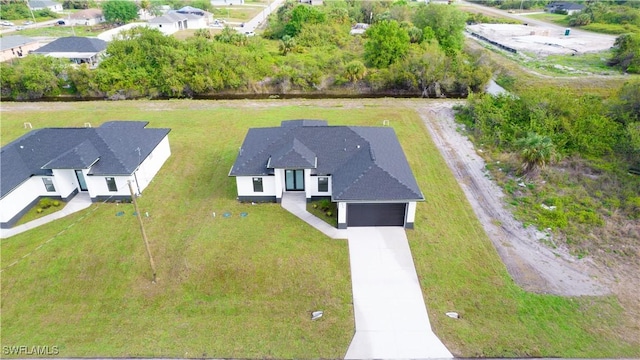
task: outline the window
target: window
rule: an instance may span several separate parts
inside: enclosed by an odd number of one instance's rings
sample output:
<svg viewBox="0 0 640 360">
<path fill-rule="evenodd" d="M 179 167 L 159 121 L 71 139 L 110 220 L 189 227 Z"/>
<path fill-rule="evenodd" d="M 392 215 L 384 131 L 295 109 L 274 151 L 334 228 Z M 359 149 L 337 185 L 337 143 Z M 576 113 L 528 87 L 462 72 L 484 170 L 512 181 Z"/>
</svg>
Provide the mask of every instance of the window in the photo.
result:
<svg viewBox="0 0 640 360">
<path fill-rule="evenodd" d="M 114 177 L 107 177 L 105 178 L 108 188 L 109 191 L 114 192 L 118 191 L 115 179 Z"/>
<path fill-rule="evenodd" d="M 51 178 L 42 178 L 44 185 L 48 193 L 49 192 L 54 192 L 56 191 L 54 186 L 53 181 Z"/>
<path fill-rule="evenodd" d="M 321 192 L 328 192 L 328 177 L 318 177 L 318 191 Z"/>
<path fill-rule="evenodd" d="M 263 192 L 263 187 L 262 178 L 260 177 L 254 177 L 253 180 L 253 188 L 254 192 Z"/>
</svg>

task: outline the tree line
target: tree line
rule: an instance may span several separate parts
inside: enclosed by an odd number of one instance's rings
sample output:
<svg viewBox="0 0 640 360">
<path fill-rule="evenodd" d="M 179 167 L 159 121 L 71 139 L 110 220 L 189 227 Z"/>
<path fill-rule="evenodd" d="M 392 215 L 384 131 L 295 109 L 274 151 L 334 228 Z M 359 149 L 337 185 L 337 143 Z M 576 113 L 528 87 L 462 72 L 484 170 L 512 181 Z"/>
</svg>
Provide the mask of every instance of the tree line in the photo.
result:
<svg viewBox="0 0 640 360">
<path fill-rule="evenodd" d="M 394 2 L 331 1 L 319 8 L 288 1 L 272 15 L 263 37 L 247 37 L 229 28 L 214 36 L 208 29 L 198 30 L 193 37 L 181 41 L 152 29 L 142 28 L 132 29 L 108 44 L 105 57 L 95 70 L 84 65 L 73 66 L 57 60 L 33 55 L 0 65 L 3 79 L 0 91 L 3 98 L 28 99 L 68 94 L 84 97 L 187 97 L 225 92 L 248 93 L 326 92 L 358 93 L 393 92 L 432 96 L 465 96 L 471 91 L 481 91 L 491 76 L 491 70 L 481 55 L 462 51 L 464 41 L 463 30 L 467 16 L 454 7 L 422 4 L 417 6 L 402 1 Z M 363 36 L 350 35 L 351 24 L 361 21 L 371 22 L 370 27 Z"/>
</svg>

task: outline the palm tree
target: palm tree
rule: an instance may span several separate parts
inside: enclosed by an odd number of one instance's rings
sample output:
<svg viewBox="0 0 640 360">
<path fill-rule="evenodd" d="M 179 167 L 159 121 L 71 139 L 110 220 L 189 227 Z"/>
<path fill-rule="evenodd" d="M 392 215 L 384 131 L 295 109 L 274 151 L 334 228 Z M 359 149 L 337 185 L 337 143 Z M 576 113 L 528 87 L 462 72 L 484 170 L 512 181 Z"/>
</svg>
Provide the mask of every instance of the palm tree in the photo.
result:
<svg viewBox="0 0 640 360">
<path fill-rule="evenodd" d="M 279 48 L 283 56 L 290 52 L 295 48 L 296 44 L 295 38 L 292 37 L 288 35 L 284 35 L 281 40 L 280 43 Z"/>
<path fill-rule="evenodd" d="M 548 136 L 544 136 L 531 132 L 529 132 L 526 137 L 517 140 L 516 144 L 520 149 L 520 155 L 523 162 L 522 167 L 523 173 L 528 174 L 534 174 L 539 169 L 544 167 L 556 158 L 555 146 L 554 146 L 552 141 Z"/>
</svg>

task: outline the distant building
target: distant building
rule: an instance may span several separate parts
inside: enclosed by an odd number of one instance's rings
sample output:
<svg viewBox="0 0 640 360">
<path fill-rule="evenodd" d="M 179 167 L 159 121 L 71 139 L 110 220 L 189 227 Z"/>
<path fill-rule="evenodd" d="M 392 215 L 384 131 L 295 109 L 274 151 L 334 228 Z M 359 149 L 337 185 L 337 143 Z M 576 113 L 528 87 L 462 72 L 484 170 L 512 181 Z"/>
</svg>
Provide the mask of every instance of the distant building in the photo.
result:
<svg viewBox="0 0 640 360">
<path fill-rule="evenodd" d="M 585 7 L 584 5 L 572 2 L 559 2 L 555 1 L 550 3 L 545 7 L 545 11 L 552 13 L 565 13 L 565 12 L 569 15 L 579 12 L 583 11 Z"/>
<path fill-rule="evenodd" d="M 102 10 L 98 9 L 86 9 L 77 12 L 70 15 L 69 22 L 71 25 L 92 26 L 101 23 L 105 21 Z"/>
<path fill-rule="evenodd" d="M 0 61 L 3 62 L 15 58 L 21 58 L 28 55 L 32 51 L 37 49 L 41 46 L 39 41 L 24 36 L 18 35 L 13 35 L 0 38 Z"/>
<path fill-rule="evenodd" d="M 369 24 L 363 23 L 355 23 L 357 24 L 353 25 L 350 31 L 350 34 L 353 35 L 360 35 L 365 33 L 369 26 Z"/>
<path fill-rule="evenodd" d="M 314 6 L 319 6 L 323 5 L 323 0 L 297 0 L 300 2 L 298 3 L 308 4 Z"/>
<path fill-rule="evenodd" d="M 212 6 L 217 6 L 236 5 L 241 5 L 245 3 L 245 1 L 243 0 L 211 0 L 210 2 Z"/>
<path fill-rule="evenodd" d="M 60 13 L 63 12 L 63 8 L 61 3 L 53 2 L 55 1 L 45 0 L 35 0 L 31 1 L 28 1 L 29 8 L 32 10 L 39 10 L 48 9 L 54 12 Z"/>
<path fill-rule="evenodd" d="M 106 41 L 97 38 L 77 37 L 66 37 L 60 38 L 32 52 L 33 53 L 59 58 L 67 58 L 72 62 L 78 64 L 86 63 L 93 67 L 97 65 L 100 59 L 100 55 L 105 51 L 107 45 Z"/>
</svg>

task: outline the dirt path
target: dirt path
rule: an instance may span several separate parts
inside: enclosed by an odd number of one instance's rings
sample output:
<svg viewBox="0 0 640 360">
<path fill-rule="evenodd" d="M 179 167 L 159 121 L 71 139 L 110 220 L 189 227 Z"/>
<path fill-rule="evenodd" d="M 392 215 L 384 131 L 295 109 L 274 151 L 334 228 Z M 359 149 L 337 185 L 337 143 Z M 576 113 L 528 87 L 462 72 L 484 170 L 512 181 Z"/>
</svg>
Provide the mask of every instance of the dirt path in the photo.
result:
<svg viewBox="0 0 640 360">
<path fill-rule="evenodd" d="M 453 103 L 442 103 L 434 105 L 426 104 L 416 108 L 445 160 L 460 184 L 467 198 L 515 282 L 528 291 L 568 296 L 593 295 L 602 295 L 610 292 L 607 288 L 591 276 L 593 266 L 586 260 L 577 261 L 561 250 L 556 249 L 552 250 L 539 242 L 546 235 L 530 227 L 525 229 L 521 223 L 515 219 L 509 210 L 505 208 L 502 190 L 488 178 L 483 159 L 479 156 L 469 140 L 456 131 L 452 108 Z"/>
</svg>

